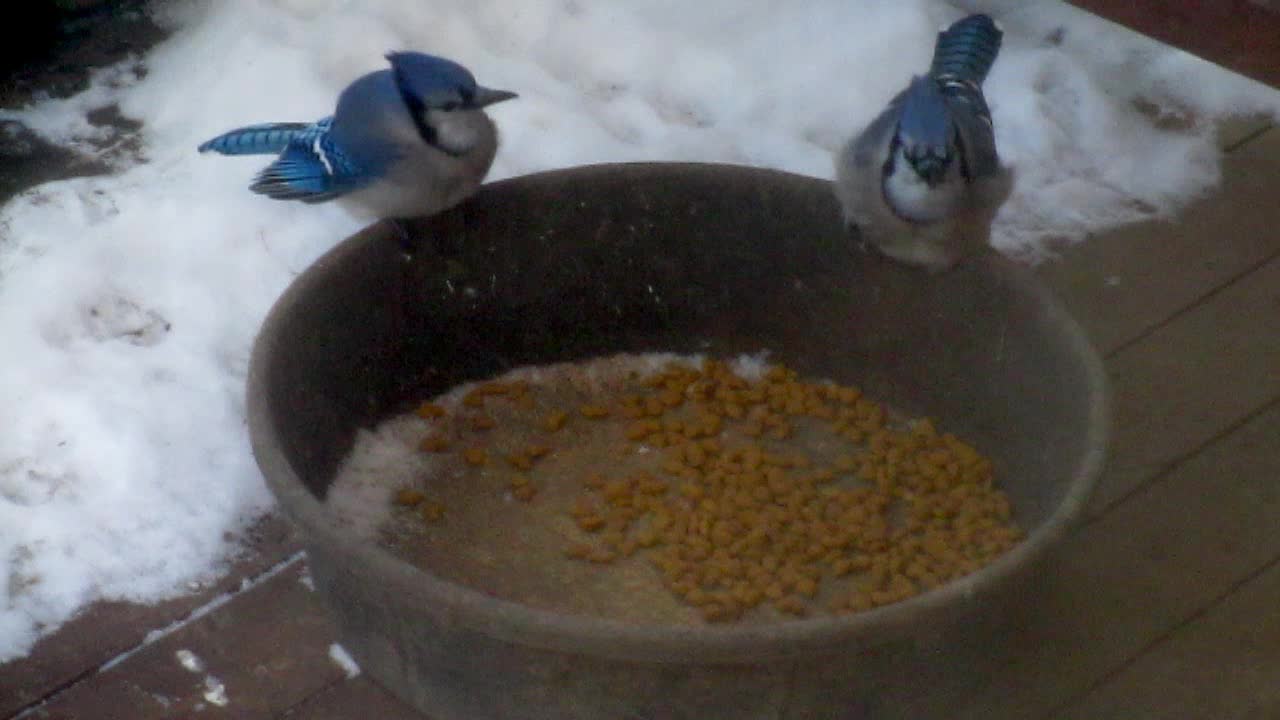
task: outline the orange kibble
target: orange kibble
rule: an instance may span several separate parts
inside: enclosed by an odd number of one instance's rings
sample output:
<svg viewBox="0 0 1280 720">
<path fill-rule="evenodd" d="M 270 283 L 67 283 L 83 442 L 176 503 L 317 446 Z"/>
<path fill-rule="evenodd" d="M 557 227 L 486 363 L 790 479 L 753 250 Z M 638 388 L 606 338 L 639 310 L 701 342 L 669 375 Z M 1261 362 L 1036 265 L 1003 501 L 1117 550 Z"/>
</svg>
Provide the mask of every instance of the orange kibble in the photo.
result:
<svg viewBox="0 0 1280 720">
<path fill-rule="evenodd" d="M 425 501 L 425 496 L 422 492 L 408 488 L 399 489 L 394 498 L 394 502 L 398 505 L 408 507 L 414 507 Z"/>
<path fill-rule="evenodd" d="M 512 387 L 506 384 L 495 382 L 487 382 L 477 387 L 474 392 L 483 396 L 488 396 L 505 395 L 512 392 Z"/>
<path fill-rule="evenodd" d="M 659 544 L 661 539 L 655 528 L 650 527 L 638 532 L 635 539 L 640 548 L 650 548 Z"/>
<path fill-rule="evenodd" d="M 644 406 L 645 413 L 652 417 L 657 417 L 662 415 L 665 411 L 665 407 L 659 398 L 655 397 L 649 397 L 645 399 Z"/>
<path fill-rule="evenodd" d="M 669 485 L 666 481 L 651 477 L 642 477 L 639 482 L 637 490 L 642 493 L 648 495 L 663 495 L 668 491 Z"/>
<path fill-rule="evenodd" d="M 482 407 L 485 397 L 508 396 L 529 411 L 501 424 L 483 410 L 456 418 L 463 429 L 503 431 L 509 424 L 516 433 L 487 448 L 502 458 L 511 497 L 529 503 L 540 493 L 531 469 L 553 449 L 521 433 L 562 431 L 573 414 L 603 422 L 605 447 L 619 454 L 612 480 L 597 472 L 582 477 L 583 494 L 568 498 L 562 509 L 580 532 L 593 534 L 597 542 L 568 545 L 565 557 L 603 565 L 639 554 L 656 569 L 663 586 L 710 622 L 730 622 L 766 602 L 782 615 L 800 617 L 816 612 L 850 613 L 900 601 L 987 565 L 1022 539 L 1009 499 L 996 487 L 992 463 L 970 445 L 938 429 L 930 418 L 903 419 L 851 386 L 803 381 L 786 366 L 770 366 L 759 381 L 739 377 L 728 363 L 708 358 L 698 368 L 674 363 L 647 377 L 635 372 L 619 383 L 573 380 L 573 392 L 596 393 L 564 411 L 536 411 L 527 385 L 487 381 L 463 397 L 465 406 Z M 430 522 L 442 518 L 445 507 L 406 487 L 392 497 Z M 420 442 L 423 451 L 443 451 L 450 443 L 442 432 Z M 460 453 L 470 465 L 486 465 L 486 450 L 476 446 Z M 426 419 L 451 416 L 442 406 L 424 403 L 416 412 Z M 826 594 L 823 578 L 841 590 L 821 607 L 809 603 Z M 555 451 L 569 458 L 576 448 L 559 445 Z"/>
<path fill-rule="evenodd" d="M 442 452 L 448 449 L 450 444 L 448 439 L 440 435 L 431 435 L 423 439 L 419 445 L 419 449 L 425 452 L 431 452 L 433 453 Z"/>
<path fill-rule="evenodd" d="M 427 419 L 431 419 L 443 417 L 447 414 L 446 410 L 440 405 L 428 402 L 424 402 L 417 407 L 415 412 L 420 418 Z"/>
<path fill-rule="evenodd" d="M 631 482 L 625 479 L 621 479 L 607 482 L 601 492 L 606 500 L 615 500 L 627 496 L 631 494 Z"/>
<path fill-rule="evenodd" d="M 866 611 L 872 609 L 875 605 L 867 594 L 859 593 L 850 596 L 846 599 L 844 607 L 850 612 L 856 613 Z"/>
<path fill-rule="evenodd" d="M 795 581 L 795 592 L 808 598 L 816 597 L 818 585 L 816 581 L 808 577 L 801 577 Z"/>
<path fill-rule="evenodd" d="M 550 413 L 544 418 L 544 426 L 548 431 L 553 432 L 558 431 L 566 425 L 568 417 L 566 412 L 557 410 Z"/>
<path fill-rule="evenodd" d="M 916 421 L 912 429 L 915 434 L 929 438 L 936 438 L 938 434 L 932 420 L 926 417 Z"/>
<path fill-rule="evenodd" d="M 607 522 L 603 516 L 596 514 L 582 516 L 578 518 L 577 523 L 580 528 L 587 532 L 595 532 L 599 531 L 605 527 Z"/>
<path fill-rule="evenodd" d="M 661 426 L 653 420 L 640 420 L 629 425 L 625 432 L 626 438 L 631 441 L 638 442 L 643 440 L 654 432 L 660 431 Z"/>
<path fill-rule="evenodd" d="M 637 419 L 645 417 L 646 413 L 643 407 L 639 405 L 622 405 L 618 410 L 618 414 L 627 419 Z"/>
<path fill-rule="evenodd" d="M 601 536 L 601 540 L 604 544 L 612 549 L 619 549 L 624 541 L 624 536 L 622 530 L 606 530 Z"/>
<path fill-rule="evenodd" d="M 699 444 L 692 444 L 687 446 L 684 453 L 686 463 L 693 468 L 702 467 L 707 461 L 707 453 Z"/>
<path fill-rule="evenodd" d="M 680 494 L 691 500 L 697 500 L 702 499 L 705 493 L 703 488 L 700 484 L 689 482 L 685 482 L 680 487 Z"/>
<path fill-rule="evenodd" d="M 587 560 L 594 563 L 605 564 L 612 562 L 616 557 L 616 552 L 603 548 L 593 548 L 586 558 Z"/>
<path fill-rule="evenodd" d="M 774 601 L 774 607 L 780 612 L 796 616 L 805 616 L 808 612 L 807 606 L 798 596 L 790 595 Z"/>
<path fill-rule="evenodd" d="M 700 609 L 703 619 L 708 622 L 723 622 L 733 620 L 740 614 L 729 606 L 713 602 L 702 605 Z"/>
<path fill-rule="evenodd" d="M 585 560 L 593 553 L 593 546 L 583 543 L 578 543 L 570 546 L 565 550 L 565 554 L 569 559 Z"/>
<path fill-rule="evenodd" d="M 609 408 L 598 405 L 584 405 L 579 408 L 580 414 L 589 419 L 601 419 L 609 416 Z"/>
</svg>

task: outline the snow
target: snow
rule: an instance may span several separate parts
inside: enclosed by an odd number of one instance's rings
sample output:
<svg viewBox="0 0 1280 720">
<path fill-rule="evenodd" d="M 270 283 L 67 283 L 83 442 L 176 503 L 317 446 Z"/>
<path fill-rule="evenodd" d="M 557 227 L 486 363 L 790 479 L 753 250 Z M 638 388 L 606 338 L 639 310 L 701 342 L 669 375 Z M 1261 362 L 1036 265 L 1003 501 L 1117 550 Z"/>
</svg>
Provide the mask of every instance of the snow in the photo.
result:
<svg viewBox="0 0 1280 720">
<path fill-rule="evenodd" d="M 204 689 L 203 696 L 206 701 L 216 706 L 223 707 L 227 705 L 229 701 L 225 686 L 220 679 L 212 675 L 206 675 L 204 679 Z"/>
<path fill-rule="evenodd" d="M 459 59 L 487 86 L 518 91 L 521 98 L 491 108 L 504 140 L 490 179 L 585 163 L 630 160 L 696 160 L 746 163 L 830 178 L 832 152 L 916 72 L 926 69 L 935 31 L 960 13 L 930 0 L 783 2 L 775 0 L 633 0 L 591 3 L 575 0 L 243 0 L 167 3 L 158 11 L 176 33 L 144 58 L 96 73 L 90 88 L 78 96 L 0 112 L 0 120 L 21 120 L 49 139 L 114 164 L 115 175 L 54 182 L 32 189 L 0 207 L 0 404 L 7 409 L 0 439 L 0 662 L 26 655 L 34 643 L 95 599 L 158 602 L 215 579 L 238 548 L 244 530 L 273 506 L 248 449 L 242 393 L 249 347 L 265 311 L 296 274 L 359 225 L 337 208 L 274 202 L 246 191 L 250 178 L 268 159 L 200 156 L 196 144 L 234 126 L 272 120 L 313 120 L 330 112 L 337 93 L 355 76 L 384 66 L 385 51 L 415 48 Z M 1000 16 L 1007 31 L 1004 50 L 986 84 L 1002 153 L 1019 174 L 1016 192 L 998 220 L 996 246 L 1017 257 L 1038 261 L 1098 230 L 1149 216 L 1168 216 L 1215 185 L 1220 167 L 1212 118 L 1256 111 L 1280 117 L 1280 96 L 1267 88 L 1054 3 L 1039 2 Z M 138 152 L 121 152 L 109 132 L 86 122 L 84 113 L 111 103 L 145 123 Z"/>
<path fill-rule="evenodd" d="M 337 643 L 332 643 L 329 648 L 329 657 L 338 667 L 342 669 L 348 679 L 355 678 L 361 674 L 361 669 L 358 664 L 345 648 Z"/>
<path fill-rule="evenodd" d="M 175 656 L 180 664 L 188 671 L 194 673 L 204 672 L 204 664 L 202 660 L 190 650 L 186 649 L 180 649 L 175 652 Z"/>
</svg>

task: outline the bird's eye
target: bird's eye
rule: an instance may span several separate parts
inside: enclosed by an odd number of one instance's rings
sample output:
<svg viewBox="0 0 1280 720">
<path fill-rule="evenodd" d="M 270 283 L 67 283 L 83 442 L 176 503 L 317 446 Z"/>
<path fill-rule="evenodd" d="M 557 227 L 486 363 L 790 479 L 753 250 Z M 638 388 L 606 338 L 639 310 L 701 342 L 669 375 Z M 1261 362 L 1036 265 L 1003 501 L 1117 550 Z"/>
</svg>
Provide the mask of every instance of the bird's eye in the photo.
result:
<svg viewBox="0 0 1280 720">
<path fill-rule="evenodd" d="M 449 100 L 442 105 L 442 109 L 446 111 L 452 111 L 456 110 L 460 107 L 460 103 L 455 100 Z"/>
</svg>

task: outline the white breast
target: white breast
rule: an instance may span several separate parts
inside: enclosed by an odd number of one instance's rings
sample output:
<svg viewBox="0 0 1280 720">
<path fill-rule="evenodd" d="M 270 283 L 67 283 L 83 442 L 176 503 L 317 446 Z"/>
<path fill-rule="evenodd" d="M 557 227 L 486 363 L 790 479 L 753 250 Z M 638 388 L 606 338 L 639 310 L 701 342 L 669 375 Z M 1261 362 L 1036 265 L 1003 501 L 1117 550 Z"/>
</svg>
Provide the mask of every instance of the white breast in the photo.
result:
<svg viewBox="0 0 1280 720">
<path fill-rule="evenodd" d="M 445 128 L 438 128 L 453 147 L 465 144 L 467 150 L 458 156 L 447 154 L 422 142 L 415 131 L 402 133 L 400 139 L 400 156 L 380 181 L 342 197 L 339 201 L 355 214 L 363 218 L 400 218 L 430 215 L 455 205 L 476 191 L 493 161 L 497 144 L 496 128 L 482 111 L 453 112 L 455 120 Z"/>
</svg>

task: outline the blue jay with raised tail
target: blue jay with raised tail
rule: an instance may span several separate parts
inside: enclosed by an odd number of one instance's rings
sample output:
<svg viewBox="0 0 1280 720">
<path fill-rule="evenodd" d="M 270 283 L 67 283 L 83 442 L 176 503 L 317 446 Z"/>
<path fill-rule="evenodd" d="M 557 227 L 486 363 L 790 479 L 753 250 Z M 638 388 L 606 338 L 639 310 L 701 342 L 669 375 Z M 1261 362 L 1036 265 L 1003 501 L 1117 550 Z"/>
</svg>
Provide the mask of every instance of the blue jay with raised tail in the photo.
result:
<svg viewBox="0 0 1280 720">
<path fill-rule="evenodd" d="M 989 16 L 977 13 L 961 19 L 939 33 L 929 73 L 915 77 L 863 131 L 855 135 L 837 154 L 835 190 L 848 225 L 855 228 L 862 240 L 895 260 L 937 271 L 948 269 L 964 257 L 988 245 L 992 220 L 1011 192 L 1014 174 L 998 160 L 992 118 L 981 87 L 998 54 L 1003 32 Z"/>
<path fill-rule="evenodd" d="M 228 132 L 199 145 L 199 152 L 213 151 L 226 155 L 278 154 L 278 158 L 257 175 L 249 189 L 271 198 L 316 203 L 336 200 L 361 218 L 400 220 L 437 213 L 460 202 L 475 192 L 492 164 L 498 144 L 496 127 L 483 108 L 516 97 L 516 93 L 479 86 L 469 70 L 447 59 L 416 52 L 393 52 L 385 56 L 392 67 L 361 76 L 343 90 L 333 115 L 312 123 L 286 122 L 252 125 Z"/>
</svg>

